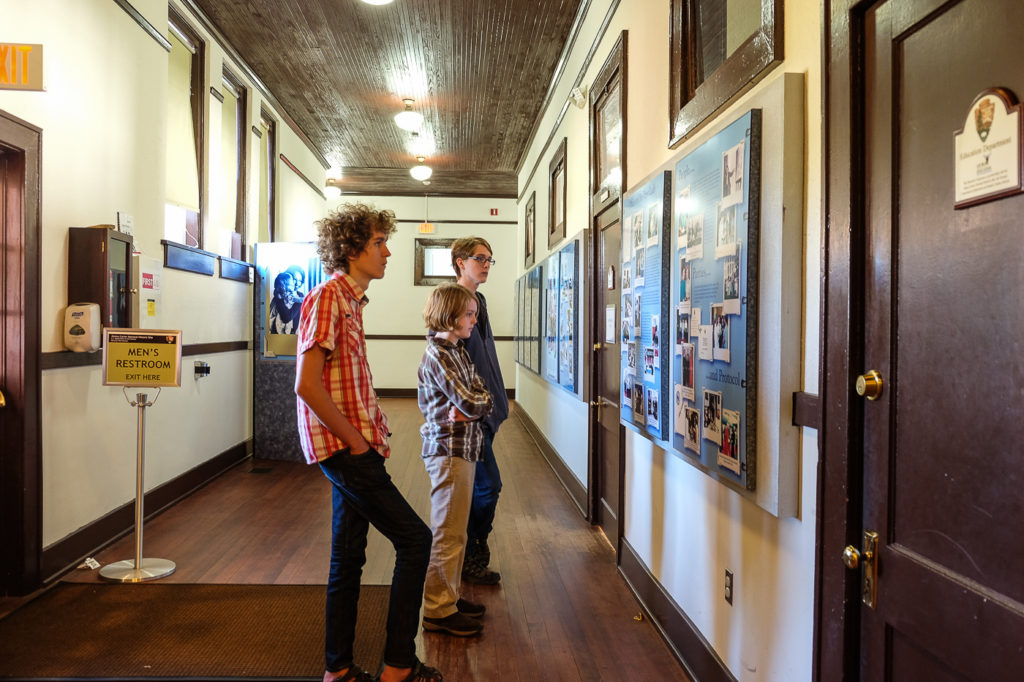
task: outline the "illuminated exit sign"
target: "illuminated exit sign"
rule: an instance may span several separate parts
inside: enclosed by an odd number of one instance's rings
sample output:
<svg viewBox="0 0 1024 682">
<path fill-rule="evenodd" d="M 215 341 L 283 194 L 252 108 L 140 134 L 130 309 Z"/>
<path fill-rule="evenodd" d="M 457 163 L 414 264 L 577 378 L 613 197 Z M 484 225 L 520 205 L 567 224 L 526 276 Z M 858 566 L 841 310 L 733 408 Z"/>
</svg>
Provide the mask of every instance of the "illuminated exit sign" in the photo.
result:
<svg viewBox="0 0 1024 682">
<path fill-rule="evenodd" d="M 0 90 L 43 90 L 43 44 L 22 44 L 0 43 Z"/>
</svg>

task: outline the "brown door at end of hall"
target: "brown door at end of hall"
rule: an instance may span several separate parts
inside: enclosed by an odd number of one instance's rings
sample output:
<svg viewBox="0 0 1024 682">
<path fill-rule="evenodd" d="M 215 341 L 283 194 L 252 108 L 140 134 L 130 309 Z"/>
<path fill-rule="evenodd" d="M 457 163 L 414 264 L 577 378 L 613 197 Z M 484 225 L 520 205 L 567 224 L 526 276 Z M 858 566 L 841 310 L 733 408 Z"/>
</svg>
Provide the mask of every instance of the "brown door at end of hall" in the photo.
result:
<svg viewBox="0 0 1024 682">
<path fill-rule="evenodd" d="M 594 360 L 597 369 L 594 396 L 597 417 L 594 421 L 596 492 L 591 494 L 592 520 L 602 528 L 614 547 L 618 548 L 620 509 L 620 488 L 622 472 L 622 431 L 619 421 L 620 350 L 617 331 L 621 314 L 619 310 L 620 286 L 618 270 L 620 259 L 621 225 L 617 204 L 594 219 L 597 235 L 596 277 L 592 285 L 595 291 L 594 313 L 598 332 Z M 606 328 L 610 321 L 612 329 Z"/>
<path fill-rule="evenodd" d="M 954 210 L 954 133 L 961 128 L 976 96 L 995 85 L 1024 96 L 1024 64 L 1020 49 L 1024 10 L 1021 0 L 890 0 L 873 4 L 864 16 L 864 99 L 866 151 L 864 366 L 857 371 L 877 370 L 882 382 L 879 398 L 859 403 L 863 416 L 863 531 L 877 533 L 875 607 L 860 606 L 860 680 L 902 682 L 960 680 L 1024 680 L 1024 251 L 1024 193 L 960 210 Z M 860 573 L 872 566 L 858 545 Z"/>
</svg>

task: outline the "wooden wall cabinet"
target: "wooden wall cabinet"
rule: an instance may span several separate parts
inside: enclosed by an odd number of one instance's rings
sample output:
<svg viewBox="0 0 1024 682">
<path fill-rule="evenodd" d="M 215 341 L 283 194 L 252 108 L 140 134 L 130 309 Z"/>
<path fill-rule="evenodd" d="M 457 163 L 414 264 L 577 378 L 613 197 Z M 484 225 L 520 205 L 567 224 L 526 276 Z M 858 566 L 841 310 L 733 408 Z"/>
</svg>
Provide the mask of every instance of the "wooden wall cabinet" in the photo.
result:
<svg viewBox="0 0 1024 682">
<path fill-rule="evenodd" d="M 101 227 L 69 227 L 68 277 L 68 304 L 84 302 L 99 303 L 101 327 L 127 328 L 131 326 L 132 262 L 133 245 L 132 238 L 111 228 Z"/>
</svg>

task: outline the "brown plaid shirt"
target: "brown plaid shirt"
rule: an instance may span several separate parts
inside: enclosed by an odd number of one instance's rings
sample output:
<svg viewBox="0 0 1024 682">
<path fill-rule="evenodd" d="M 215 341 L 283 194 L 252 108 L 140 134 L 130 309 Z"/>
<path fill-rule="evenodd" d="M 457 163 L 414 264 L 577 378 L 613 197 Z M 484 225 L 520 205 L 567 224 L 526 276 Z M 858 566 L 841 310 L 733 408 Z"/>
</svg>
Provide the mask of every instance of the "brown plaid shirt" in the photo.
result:
<svg viewBox="0 0 1024 682">
<path fill-rule="evenodd" d="M 480 419 L 488 414 L 492 407 L 492 397 L 481 377 L 477 374 L 472 361 L 462 343 L 452 344 L 436 337 L 428 337 L 428 343 L 418 371 L 418 403 L 426 422 L 421 428 L 423 457 L 438 455 L 457 456 L 473 462 L 480 460 L 483 437 Z M 449 417 L 449 409 L 453 405 L 468 416 L 473 417 L 472 421 L 452 422 Z"/>
</svg>

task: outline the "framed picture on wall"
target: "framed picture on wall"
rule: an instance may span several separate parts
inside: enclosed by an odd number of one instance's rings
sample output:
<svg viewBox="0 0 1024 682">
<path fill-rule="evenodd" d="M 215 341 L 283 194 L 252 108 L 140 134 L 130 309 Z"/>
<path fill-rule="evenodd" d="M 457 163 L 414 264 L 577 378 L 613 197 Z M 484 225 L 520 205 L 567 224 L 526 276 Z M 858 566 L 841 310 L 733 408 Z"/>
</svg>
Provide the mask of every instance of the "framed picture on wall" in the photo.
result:
<svg viewBox="0 0 1024 682">
<path fill-rule="evenodd" d="M 528 268 L 534 264 L 536 251 L 536 193 L 534 190 L 531 194 L 526 206 L 524 221 L 525 225 L 524 250 L 524 268 Z"/>
<path fill-rule="evenodd" d="M 563 138 L 549 165 L 549 210 L 548 233 L 548 245 L 549 249 L 563 239 L 566 234 L 566 156 L 567 138 Z"/>
</svg>

